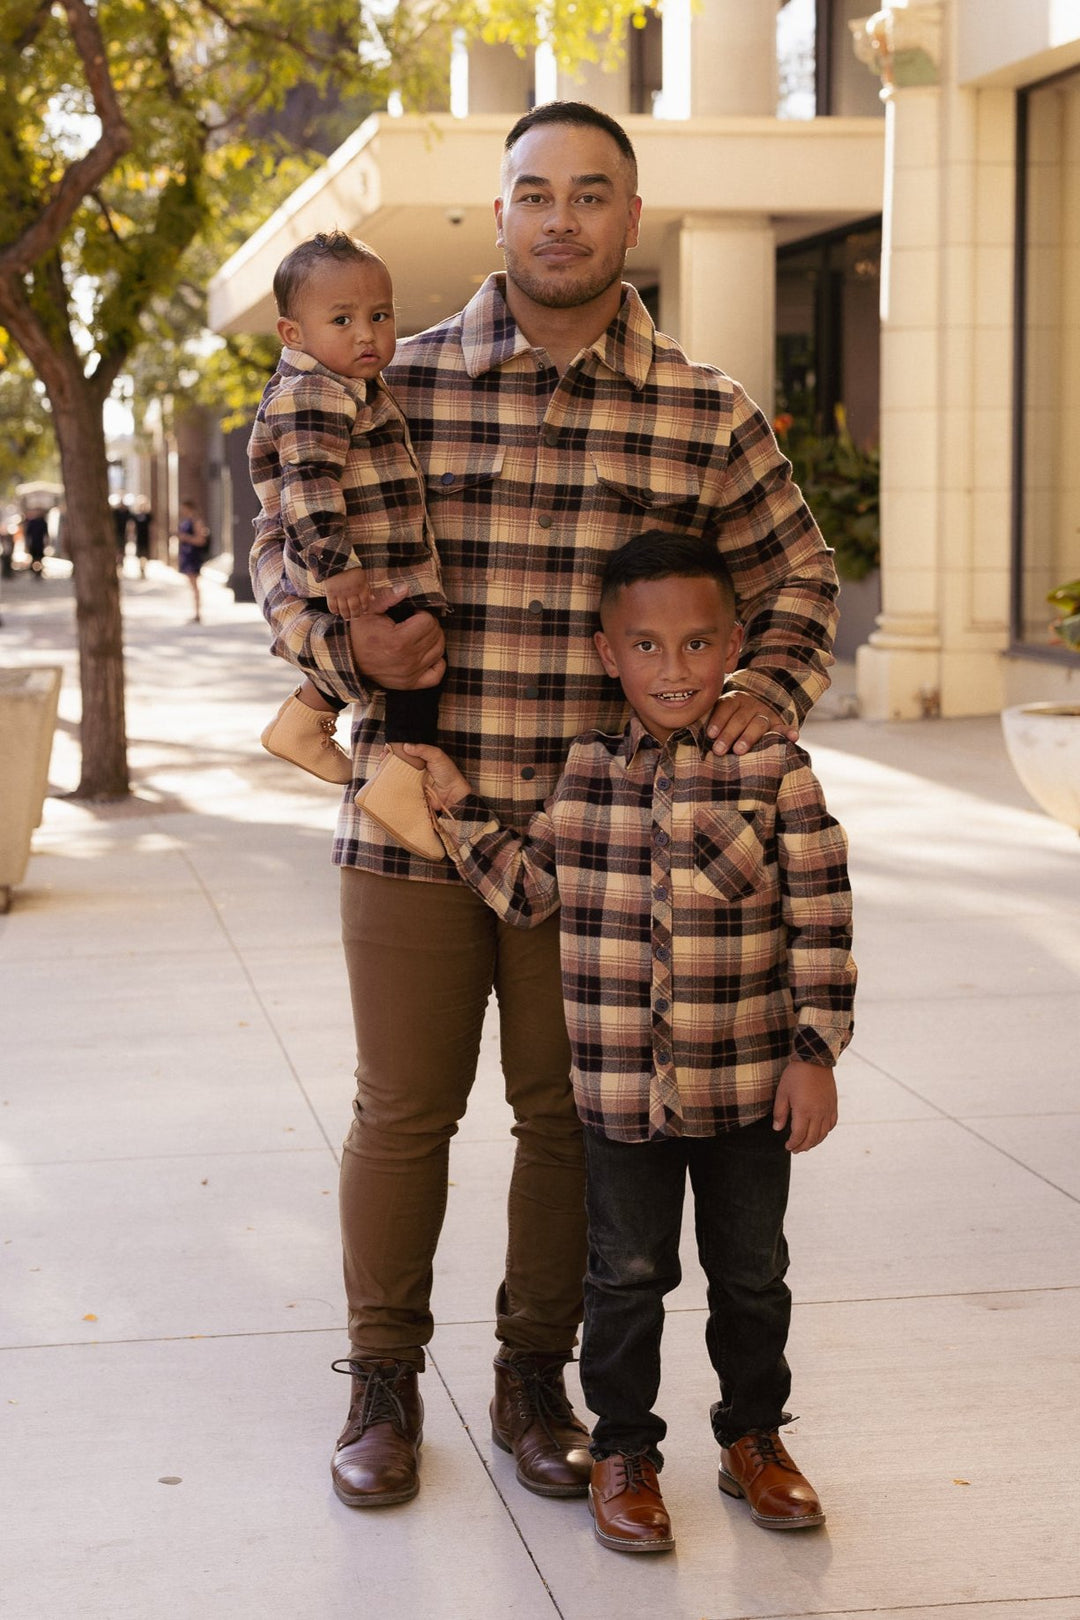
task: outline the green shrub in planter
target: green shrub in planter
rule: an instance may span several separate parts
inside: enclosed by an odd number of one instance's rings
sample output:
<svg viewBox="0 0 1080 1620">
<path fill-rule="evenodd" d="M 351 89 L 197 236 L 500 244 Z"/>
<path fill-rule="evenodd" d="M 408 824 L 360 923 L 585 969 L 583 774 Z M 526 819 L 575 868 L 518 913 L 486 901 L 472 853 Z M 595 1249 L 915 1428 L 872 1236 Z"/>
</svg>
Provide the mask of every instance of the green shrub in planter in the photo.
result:
<svg viewBox="0 0 1080 1620">
<path fill-rule="evenodd" d="M 844 406 L 838 405 L 835 410 L 836 433 L 826 436 L 816 434 L 807 422 L 788 413 L 779 414 L 773 424 L 781 448 L 792 462 L 793 475 L 817 521 L 827 544 L 835 550 L 838 575 L 850 581 L 861 580 L 880 566 L 880 456 L 877 448 L 859 448 L 850 436 Z"/>
</svg>

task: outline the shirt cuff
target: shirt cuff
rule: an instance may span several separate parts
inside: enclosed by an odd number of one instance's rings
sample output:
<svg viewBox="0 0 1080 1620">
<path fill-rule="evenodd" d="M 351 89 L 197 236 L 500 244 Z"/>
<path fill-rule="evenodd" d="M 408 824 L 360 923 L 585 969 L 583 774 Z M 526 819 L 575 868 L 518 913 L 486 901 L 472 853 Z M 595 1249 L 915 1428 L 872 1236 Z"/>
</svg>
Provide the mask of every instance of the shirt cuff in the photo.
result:
<svg viewBox="0 0 1080 1620">
<path fill-rule="evenodd" d="M 828 1068 L 833 1068 L 851 1038 L 851 1025 L 816 1025 L 801 1021 L 795 1032 L 792 1047 L 792 1059 Z"/>
</svg>

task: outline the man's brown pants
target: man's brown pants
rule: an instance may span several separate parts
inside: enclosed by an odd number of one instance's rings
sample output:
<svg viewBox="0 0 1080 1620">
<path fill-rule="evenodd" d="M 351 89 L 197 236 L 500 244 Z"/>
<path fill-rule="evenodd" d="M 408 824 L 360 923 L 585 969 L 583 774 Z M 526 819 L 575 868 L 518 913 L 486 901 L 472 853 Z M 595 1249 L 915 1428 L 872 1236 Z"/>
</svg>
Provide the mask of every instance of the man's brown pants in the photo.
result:
<svg viewBox="0 0 1080 1620">
<path fill-rule="evenodd" d="M 501 1061 L 517 1146 L 509 1188 L 507 1268 L 497 1296 L 496 1337 L 510 1349 L 570 1352 L 581 1317 L 585 1243 L 584 1186 L 581 1130 L 572 1099 L 560 983 L 557 916 L 530 930 L 510 928 L 466 886 L 393 879 L 343 867 L 341 897 L 343 939 L 356 1027 L 358 1090 L 341 1168 L 340 1207 L 352 1356 L 404 1359 L 422 1367 L 433 1324 L 430 1308 L 433 1258 L 446 1208 L 450 1140 L 464 1114 L 475 1075 L 485 1009 L 493 988 L 498 1001 Z"/>
</svg>

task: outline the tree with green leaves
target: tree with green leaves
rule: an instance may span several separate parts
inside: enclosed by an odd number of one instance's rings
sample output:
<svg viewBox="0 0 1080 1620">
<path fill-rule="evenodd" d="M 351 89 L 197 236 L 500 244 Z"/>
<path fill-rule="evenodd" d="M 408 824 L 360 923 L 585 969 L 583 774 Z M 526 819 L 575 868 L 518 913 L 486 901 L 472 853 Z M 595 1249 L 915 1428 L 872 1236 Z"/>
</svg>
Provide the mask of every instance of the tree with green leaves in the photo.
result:
<svg viewBox="0 0 1080 1620">
<path fill-rule="evenodd" d="M 120 597 L 110 512 L 103 408 L 117 380 L 155 330 L 200 244 L 222 243 L 252 211 L 252 176 L 269 175 L 257 195 L 263 218 L 311 165 L 311 153 L 283 154 L 272 116 L 299 83 L 335 100 L 365 99 L 374 106 L 395 88 L 409 107 L 432 106 L 445 79 L 452 30 L 524 49 L 544 34 L 564 62 L 595 60 L 617 49 L 626 28 L 651 8 L 652 0 L 552 0 L 539 10 L 533 0 L 408 0 L 390 8 L 333 0 L 198 0 L 6 0 L 0 19 L 0 186 L 7 205 L 0 223 L 0 326 L 23 352 L 47 394 L 66 493 L 66 542 L 74 569 L 82 705 L 80 798 L 113 799 L 128 793 Z"/>
</svg>

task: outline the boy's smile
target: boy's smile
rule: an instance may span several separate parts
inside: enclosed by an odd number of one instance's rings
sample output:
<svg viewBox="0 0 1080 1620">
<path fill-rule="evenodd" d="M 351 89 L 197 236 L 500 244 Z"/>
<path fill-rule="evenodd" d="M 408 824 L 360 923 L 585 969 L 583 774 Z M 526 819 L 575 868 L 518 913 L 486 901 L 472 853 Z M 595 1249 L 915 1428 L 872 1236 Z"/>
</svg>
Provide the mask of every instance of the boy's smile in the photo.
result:
<svg viewBox="0 0 1080 1620">
<path fill-rule="evenodd" d="M 606 672 L 619 679 L 628 702 L 653 736 L 662 743 L 675 731 L 707 719 L 722 692 L 724 678 L 736 661 L 742 634 L 723 590 L 714 578 L 670 576 L 655 580 L 639 580 L 618 590 L 602 608 L 603 629 L 594 638 Z"/>
</svg>

